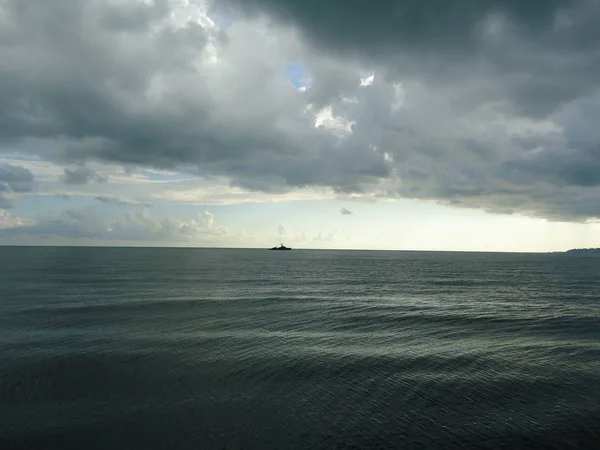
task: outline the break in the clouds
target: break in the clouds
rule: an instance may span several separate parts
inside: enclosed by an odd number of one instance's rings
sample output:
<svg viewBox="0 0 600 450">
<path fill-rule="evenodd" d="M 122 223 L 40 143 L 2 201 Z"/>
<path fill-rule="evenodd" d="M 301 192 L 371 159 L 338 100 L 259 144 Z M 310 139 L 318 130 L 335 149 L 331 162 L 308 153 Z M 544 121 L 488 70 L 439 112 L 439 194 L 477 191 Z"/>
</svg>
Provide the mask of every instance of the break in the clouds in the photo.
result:
<svg viewBox="0 0 600 450">
<path fill-rule="evenodd" d="M 141 170 L 182 173 L 205 180 L 227 180 L 231 193 L 252 191 L 275 196 L 306 189 L 323 189 L 343 198 L 411 198 L 506 214 L 515 213 L 574 222 L 600 218 L 600 134 L 595 118 L 600 110 L 600 30 L 600 4 L 593 0 L 404 0 L 377 0 L 370 2 L 267 0 L 131 0 L 56 0 L 51 2 L 3 0 L 0 7 L 0 146 L 24 157 L 37 157 L 63 168 L 60 178 L 75 193 L 84 191 L 100 201 L 132 207 L 149 201 L 117 190 L 120 183 L 90 168 L 90 164 L 120 166 L 124 177 Z M 7 207 L 34 179 L 9 182 L 7 176 L 27 177 L 10 171 L 0 172 L 0 207 Z M 227 27 L 221 25 L 215 18 L 227 17 Z"/>
</svg>

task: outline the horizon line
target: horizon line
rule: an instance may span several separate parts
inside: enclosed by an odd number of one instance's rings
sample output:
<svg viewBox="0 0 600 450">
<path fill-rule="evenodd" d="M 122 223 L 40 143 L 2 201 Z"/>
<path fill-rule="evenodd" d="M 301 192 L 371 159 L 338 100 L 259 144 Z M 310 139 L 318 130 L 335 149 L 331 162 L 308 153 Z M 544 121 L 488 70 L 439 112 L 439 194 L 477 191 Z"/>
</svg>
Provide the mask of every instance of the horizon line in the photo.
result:
<svg viewBox="0 0 600 450">
<path fill-rule="evenodd" d="M 139 245 L 117 244 L 38 244 L 0 244 L 0 247 L 26 247 L 71 248 L 117 248 L 130 249 L 134 248 L 145 249 L 192 249 L 197 250 L 201 249 L 214 250 L 269 250 L 269 247 L 236 247 L 214 246 L 172 245 Z M 506 254 L 542 254 L 565 253 L 571 250 L 582 250 L 579 248 L 570 248 L 566 250 L 559 250 L 537 251 L 525 250 L 521 251 L 513 250 L 509 251 L 493 250 L 472 250 L 468 249 L 458 250 L 450 250 L 440 249 L 436 250 L 428 249 L 379 249 L 373 248 L 369 249 L 359 248 L 326 248 L 292 247 L 292 250 L 307 251 L 344 251 L 385 252 L 440 253 L 483 253 Z"/>
</svg>

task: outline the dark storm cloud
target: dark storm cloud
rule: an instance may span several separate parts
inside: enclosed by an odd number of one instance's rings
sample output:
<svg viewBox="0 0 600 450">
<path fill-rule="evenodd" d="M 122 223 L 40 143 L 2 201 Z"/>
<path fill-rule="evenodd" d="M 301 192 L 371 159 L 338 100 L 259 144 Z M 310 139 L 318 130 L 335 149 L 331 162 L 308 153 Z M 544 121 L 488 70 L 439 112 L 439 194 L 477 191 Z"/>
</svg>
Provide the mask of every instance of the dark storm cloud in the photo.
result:
<svg viewBox="0 0 600 450">
<path fill-rule="evenodd" d="M 244 53 L 252 51 L 252 44 L 239 40 L 244 48 L 223 49 L 241 62 L 224 85 L 211 90 L 192 63 L 194 57 L 202 57 L 210 32 L 215 45 L 225 45 L 220 33 L 209 31 L 191 22 L 177 29 L 165 28 L 151 34 L 142 32 L 154 16 L 147 13 L 137 18 L 140 23 L 130 24 L 128 19 L 119 21 L 119 33 L 114 32 L 115 25 L 106 16 L 132 15 L 127 12 L 108 13 L 109 7 L 118 10 L 122 7 L 103 2 L 65 1 L 50 5 L 12 0 L 6 3 L 8 45 L 1 49 L 4 56 L 2 95 L 0 138 L 6 142 L 34 138 L 66 141 L 62 147 L 46 156 L 68 161 L 101 160 L 141 166 L 175 169 L 185 166 L 186 170 L 202 174 L 221 174 L 233 177 L 234 184 L 253 189 L 276 191 L 290 187 L 332 183 L 341 187 L 387 174 L 387 169 L 377 155 L 329 150 L 335 147 L 336 138 L 314 128 L 297 93 L 265 84 L 265 79 L 278 78 L 285 60 L 273 63 L 256 58 L 245 59 Z M 65 181 L 80 184 L 89 181 L 91 174 L 85 169 L 67 169 Z M 232 93 L 236 94 L 234 104 L 228 104 Z M 224 77 L 216 75 L 213 82 L 217 83 Z"/>
<path fill-rule="evenodd" d="M 0 7 L 0 142 L 75 167 L 64 170 L 64 181 L 73 185 L 106 180 L 83 164 L 93 160 L 139 167 L 182 170 L 203 176 L 226 175 L 234 185 L 275 194 L 303 186 L 328 186 L 338 193 L 428 199 L 498 212 L 519 212 L 546 217 L 579 220 L 600 215 L 596 207 L 600 198 L 600 135 L 595 123 L 600 101 L 594 93 L 599 89 L 600 5 L 590 0 L 568 1 L 551 0 L 355 1 L 227 0 L 216 5 L 242 14 L 228 31 L 190 21 L 187 14 L 178 14 L 178 1 L 126 2 L 79 0 L 3 0 Z M 280 80 L 286 64 L 299 59 L 312 79 L 302 95 Z M 271 16 L 277 25 L 270 29 L 277 40 L 243 21 L 258 12 Z M 373 68 L 376 78 L 371 86 L 359 87 L 358 71 Z M 321 108 L 330 107 L 333 117 L 324 125 L 314 127 Z M 281 31 L 289 24 L 300 31 L 301 43 Z M 219 63 L 209 61 L 216 52 Z"/>
<path fill-rule="evenodd" d="M 481 20 L 491 14 L 504 14 L 531 33 L 544 32 L 552 22 L 554 13 L 560 7 L 572 3 L 565 0 L 417 0 L 334 0 L 324 3 L 319 0 L 306 0 L 301 2 L 292 0 L 220 0 L 212 3 L 215 10 L 224 9 L 230 12 L 253 13 L 267 12 L 278 20 L 297 26 L 308 40 L 318 45 L 324 45 L 331 50 L 340 51 L 352 55 L 360 54 L 364 56 L 375 55 L 387 58 L 394 50 L 408 48 L 420 51 L 444 51 L 449 49 L 461 53 L 467 50 L 475 50 L 476 43 L 473 39 L 474 29 Z"/>
<path fill-rule="evenodd" d="M 151 45 L 147 40 L 153 38 L 147 33 L 141 33 L 155 20 L 167 14 L 166 1 L 158 1 L 151 5 L 135 4 L 111 5 L 106 2 L 94 2 L 86 0 L 59 0 L 51 3 L 26 0 L 8 0 L 0 6 L 6 16 L 1 49 L 5 65 L 0 92 L 2 103 L 0 111 L 0 132 L 3 139 L 34 137 L 109 138 L 122 142 L 127 140 L 143 145 L 153 135 L 139 132 L 141 126 L 157 126 L 150 117 L 144 125 L 129 115 L 122 102 L 127 100 L 121 95 L 138 96 L 147 85 L 150 76 L 163 69 L 184 69 L 189 62 L 189 49 L 204 46 L 204 37 L 201 27 L 193 23 L 180 30 L 164 30 Z M 147 14 L 138 14 L 147 9 Z"/>
<path fill-rule="evenodd" d="M 325 3 L 315 0 L 299 2 L 292 0 L 221 0 L 213 2 L 215 9 L 229 9 L 241 16 L 263 12 L 281 22 L 293 25 L 315 49 L 360 60 L 366 66 L 380 67 L 391 78 L 415 77 L 421 80 L 441 82 L 477 77 L 492 81 L 481 93 L 489 100 L 509 100 L 515 111 L 529 115 L 543 116 L 551 112 L 558 106 L 580 95 L 590 94 L 598 84 L 596 74 L 600 68 L 600 61 L 595 51 L 600 41 L 600 29 L 596 26 L 600 18 L 600 6 L 592 0 L 390 0 L 356 1 L 335 0 Z M 468 100 L 465 107 L 472 107 Z"/>
<path fill-rule="evenodd" d="M 7 142 L 29 138 L 66 139 L 63 151 L 48 156 L 74 161 L 96 159 L 162 168 L 176 168 L 186 163 L 188 168 L 232 175 L 243 185 L 251 185 L 257 178 L 277 174 L 287 178 L 295 176 L 294 184 L 309 184 L 317 181 L 309 174 L 321 164 L 319 160 L 300 161 L 308 168 L 303 176 L 297 169 L 306 141 L 303 136 L 289 136 L 282 130 L 264 130 L 264 123 L 271 124 L 275 112 L 269 109 L 274 98 L 265 99 L 261 93 L 265 88 L 262 76 L 270 76 L 282 69 L 250 61 L 247 70 L 257 69 L 250 79 L 241 73 L 232 86 L 222 86 L 224 91 L 236 90 L 239 99 L 255 103 L 229 106 L 241 118 L 238 123 L 229 123 L 230 111 L 221 111 L 202 79 L 191 65 L 192 58 L 201 55 L 206 43 L 206 32 L 198 24 L 190 23 L 179 29 L 164 29 L 153 36 L 141 33 L 153 16 L 149 14 L 138 16 L 126 14 L 142 22 L 119 21 L 120 33 L 114 32 L 115 25 L 106 18 L 110 7 L 120 12 L 121 5 L 109 7 L 105 2 L 61 1 L 56 4 L 14 1 L 7 1 L 4 7 L 7 26 L 3 32 L 6 37 L 0 45 L 4 63 L 0 89 L 1 102 L 0 139 Z M 90 178 L 83 169 L 65 171 L 65 180 L 81 184 Z M 157 90 L 163 90 L 155 104 L 146 94 L 153 81 L 159 83 Z M 289 121 L 306 122 L 300 109 Z M 317 133 L 312 131 L 311 141 L 318 139 Z M 274 167 L 271 154 L 277 154 Z M 318 144 L 328 146 L 326 138 Z"/>
</svg>

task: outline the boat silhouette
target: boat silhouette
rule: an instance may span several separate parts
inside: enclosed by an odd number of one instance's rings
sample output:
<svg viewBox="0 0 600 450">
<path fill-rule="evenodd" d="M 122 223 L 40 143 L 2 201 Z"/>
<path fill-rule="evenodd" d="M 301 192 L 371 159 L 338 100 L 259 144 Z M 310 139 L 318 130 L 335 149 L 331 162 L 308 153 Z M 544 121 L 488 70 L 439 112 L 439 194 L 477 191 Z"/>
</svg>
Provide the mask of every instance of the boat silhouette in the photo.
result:
<svg viewBox="0 0 600 450">
<path fill-rule="evenodd" d="M 291 248 L 289 247 L 287 247 L 282 244 L 278 247 L 273 247 L 268 250 L 291 250 Z"/>
</svg>

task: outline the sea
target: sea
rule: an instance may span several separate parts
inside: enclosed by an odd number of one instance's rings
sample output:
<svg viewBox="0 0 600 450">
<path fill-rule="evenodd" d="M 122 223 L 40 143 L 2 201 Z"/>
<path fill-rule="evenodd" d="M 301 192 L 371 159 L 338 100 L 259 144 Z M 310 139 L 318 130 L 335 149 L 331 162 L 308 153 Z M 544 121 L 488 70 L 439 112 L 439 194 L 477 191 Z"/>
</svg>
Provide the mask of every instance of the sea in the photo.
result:
<svg viewBox="0 0 600 450">
<path fill-rule="evenodd" d="M 600 259 L 597 255 L 431 252 L 228 249 L 56 247 L 0 247 L 0 449 L 578 449 L 600 449 Z"/>
</svg>

